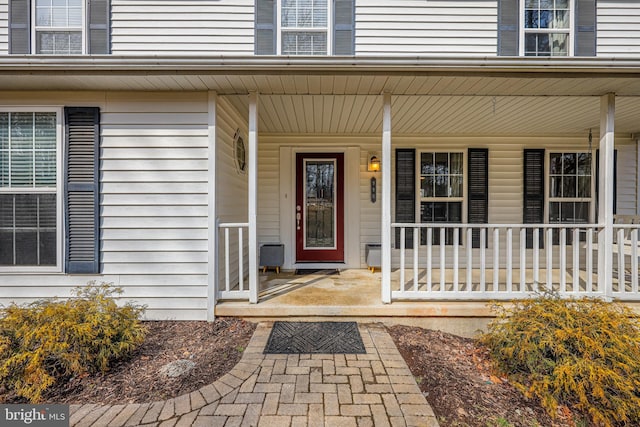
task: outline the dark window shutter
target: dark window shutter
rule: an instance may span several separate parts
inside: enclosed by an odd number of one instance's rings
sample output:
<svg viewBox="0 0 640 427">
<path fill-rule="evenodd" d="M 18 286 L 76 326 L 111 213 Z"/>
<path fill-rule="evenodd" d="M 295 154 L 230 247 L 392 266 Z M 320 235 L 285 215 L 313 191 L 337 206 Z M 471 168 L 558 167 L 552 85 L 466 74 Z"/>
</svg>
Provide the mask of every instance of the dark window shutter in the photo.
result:
<svg viewBox="0 0 640 427">
<path fill-rule="evenodd" d="M 488 149 L 482 149 L 470 148 L 468 151 L 468 215 L 467 222 L 472 224 L 477 223 L 488 223 Z M 472 232 L 472 248 L 480 248 L 480 230 L 475 228 Z"/>
<path fill-rule="evenodd" d="M 99 162 L 100 114 L 98 108 L 76 107 L 66 107 L 65 112 L 65 134 L 66 140 L 65 163 L 65 224 L 66 260 L 65 265 L 67 273 L 95 274 L 99 272 Z"/>
<path fill-rule="evenodd" d="M 255 55 L 276 55 L 276 4 L 274 0 L 256 0 L 255 13 Z"/>
<path fill-rule="evenodd" d="M 110 53 L 110 0 L 89 0 L 88 5 L 88 15 L 89 19 L 88 26 L 88 36 L 89 42 L 88 49 L 88 53 L 93 54 L 106 54 Z"/>
<path fill-rule="evenodd" d="M 354 30 L 355 22 L 355 4 L 354 0 L 334 0 L 334 28 L 333 55 L 354 55 L 355 49 Z"/>
<path fill-rule="evenodd" d="M 596 214 L 596 220 L 598 219 L 599 211 L 599 163 L 599 149 L 597 149 L 596 152 L 595 178 L 595 192 L 596 206 L 595 210 Z M 617 158 L 618 150 L 614 148 L 614 165 L 613 188 L 613 213 L 616 214 L 617 212 Z"/>
<path fill-rule="evenodd" d="M 518 56 L 519 52 L 519 0 L 499 0 L 498 5 L 498 56 Z"/>
<path fill-rule="evenodd" d="M 544 192 L 545 184 L 544 165 L 545 153 L 544 149 L 524 149 L 524 164 L 523 183 L 524 189 L 523 212 L 523 224 L 540 224 L 544 223 Z M 526 233 L 526 248 L 533 248 L 533 230 L 528 229 Z M 542 231 L 540 229 L 540 246 L 543 246 L 544 238 Z"/>
<path fill-rule="evenodd" d="M 30 0 L 9 0 L 9 53 L 14 54 L 30 54 Z"/>
<path fill-rule="evenodd" d="M 395 212 L 396 222 L 401 223 L 415 223 L 415 218 L 416 204 L 415 200 L 416 196 L 415 181 L 415 163 L 416 153 L 415 149 L 396 149 L 395 187 L 396 185 Z M 405 236 L 405 248 L 413 248 L 413 230 L 407 230 Z M 400 230 L 396 230 L 395 243 L 395 248 L 400 248 Z"/>
<path fill-rule="evenodd" d="M 596 9 L 596 0 L 576 0 L 575 25 L 575 56 L 596 56 L 596 18 L 597 14 Z"/>
</svg>

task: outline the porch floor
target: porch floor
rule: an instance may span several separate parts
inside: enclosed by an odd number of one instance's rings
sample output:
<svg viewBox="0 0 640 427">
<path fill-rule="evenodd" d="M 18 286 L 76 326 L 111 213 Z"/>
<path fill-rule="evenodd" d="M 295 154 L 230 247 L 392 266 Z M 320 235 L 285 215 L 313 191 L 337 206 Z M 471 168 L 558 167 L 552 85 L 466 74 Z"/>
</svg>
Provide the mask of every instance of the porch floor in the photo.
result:
<svg viewBox="0 0 640 427">
<path fill-rule="evenodd" d="M 460 318 L 487 319 L 493 317 L 485 301 L 395 301 L 391 304 L 382 304 L 381 299 L 381 271 L 372 272 L 365 269 L 345 269 L 336 274 L 319 273 L 303 275 L 297 275 L 290 271 L 260 273 L 260 284 L 259 303 L 251 304 L 246 301 L 220 301 L 215 307 L 215 316 L 236 316 L 255 321 L 285 318 L 292 320 L 299 318 L 330 318 L 334 320 L 357 317 L 361 321 L 388 321 L 394 319 L 392 323 L 423 324 L 415 319 L 426 318 Z M 398 290 L 397 281 L 399 274 L 396 270 L 393 274 L 396 284 L 393 288 Z M 480 327 L 487 322 L 481 322 Z"/>
<path fill-rule="evenodd" d="M 360 320 L 388 321 L 392 323 L 425 324 L 425 318 L 437 323 L 448 322 L 452 319 L 467 319 L 481 328 L 493 315 L 486 300 L 463 300 L 395 301 L 385 305 L 381 301 L 381 271 L 372 272 L 365 269 L 347 269 L 335 274 L 329 274 L 325 271 L 303 275 L 297 275 L 290 271 L 260 273 L 259 278 L 260 283 L 259 302 L 251 305 L 248 301 L 219 301 L 215 308 L 215 316 L 234 316 L 259 320 L 273 320 L 279 318 L 293 319 L 298 318 L 329 318 L 333 320 L 356 317 Z M 485 288 L 487 292 L 506 290 L 506 270 L 499 269 L 498 285 L 494 290 L 492 269 L 485 269 Z M 534 291 L 534 271 L 528 268 L 525 273 L 525 292 Z M 405 269 L 405 289 L 410 292 L 413 288 L 413 273 L 411 269 Z M 453 290 L 453 269 L 445 269 L 445 289 Z M 480 271 L 474 268 L 472 276 L 472 291 L 480 290 Z M 400 270 L 392 271 L 392 291 L 400 290 Z M 571 270 L 567 270 L 565 278 L 567 292 L 573 291 L 574 278 Z M 515 292 L 520 289 L 519 269 L 513 269 L 512 287 Z M 585 292 L 587 274 L 584 270 L 579 270 L 579 291 Z M 439 271 L 433 271 L 432 288 L 436 292 L 440 287 Z M 459 290 L 467 289 L 465 271 L 459 271 Z M 425 271 L 419 270 L 419 290 L 426 290 Z M 555 268 L 552 272 L 552 283 L 559 284 L 560 270 Z M 546 279 L 546 270 L 539 269 L 539 279 L 543 284 Z M 590 290 L 595 292 L 597 277 L 594 273 Z M 613 287 L 617 288 L 618 279 L 614 276 Z"/>
</svg>

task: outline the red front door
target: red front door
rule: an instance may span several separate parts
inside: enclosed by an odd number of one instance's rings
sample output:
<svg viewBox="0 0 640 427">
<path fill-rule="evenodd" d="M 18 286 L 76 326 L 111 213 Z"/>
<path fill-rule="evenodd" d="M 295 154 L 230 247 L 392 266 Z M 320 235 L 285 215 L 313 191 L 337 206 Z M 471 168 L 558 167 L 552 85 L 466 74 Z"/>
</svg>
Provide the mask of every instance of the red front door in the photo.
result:
<svg viewBox="0 0 640 427">
<path fill-rule="evenodd" d="M 344 262 L 344 153 L 297 153 L 296 158 L 296 209 L 295 215 L 296 227 L 296 262 Z"/>
</svg>

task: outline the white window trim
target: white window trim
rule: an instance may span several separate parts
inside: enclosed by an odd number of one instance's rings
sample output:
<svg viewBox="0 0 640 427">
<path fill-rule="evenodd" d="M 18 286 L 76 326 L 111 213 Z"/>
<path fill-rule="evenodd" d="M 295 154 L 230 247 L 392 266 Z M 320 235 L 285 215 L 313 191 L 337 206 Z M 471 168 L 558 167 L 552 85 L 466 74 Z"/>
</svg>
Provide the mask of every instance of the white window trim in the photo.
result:
<svg viewBox="0 0 640 427">
<path fill-rule="evenodd" d="M 11 113 L 18 112 L 52 112 L 56 113 L 56 185 L 55 189 L 56 195 L 56 243 L 57 247 L 56 254 L 56 266 L 0 266 L 0 273 L 62 273 L 64 262 L 64 232 L 63 228 L 64 224 L 63 217 L 64 212 L 63 207 L 63 164 L 62 160 L 63 156 L 63 111 L 62 107 L 21 106 L 17 107 L 0 107 L 0 112 L 7 112 Z M 24 193 L 42 191 L 37 188 L 27 188 L 18 190 Z M 15 190 L 9 191 L 0 187 L 0 193 L 12 194 L 17 192 Z"/>
<path fill-rule="evenodd" d="M 283 30 L 282 23 L 282 0 L 276 0 L 276 55 L 282 55 L 282 32 L 326 32 L 327 36 L 327 49 L 326 56 L 333 55 L 333 30 L 334 26 L 333 17 L 333 0 L 327 0 L 327 28 L 309 27 L 288 27 Z"/>
<path fill-rule="evenodd" d="M 468 224 L 467 202 L 468 182 L 467 161 L 468 163 L 467 151 L 462 149 L 421 149 L 416 151 L 416 197 L 417 202 L 415 208 L 415 213 L 416 223 L 422 223 L 421 216 L 421 206 L 422 202 L 461 202 L 461 224 Z M 462 167 L 463 175 L 463 182 L 462 197 L 421 197 L 421 158 L 423 153 L 461 153 L 463 158 L 463 163 Z M 459 243 L 460 248 L 465 248 L 467 244 L 466 239 L 466 233 L 463 233 Z M 419 246 L 427 246 L 421 244 L 421 239 Z M 457 223 L 451 223 L 453 227 Z"/>
<path fill-rule="evenodd" d="M 550 223 L 550 203 L 555 202 L 590 202 L 588 223 L 595 223 L 596 194 L 595 181 L 596 162 L 595 159 L 595 150 L 582 150 L 573 148 L 556 148 L 545 150 L 545 164 L 544 171 L 545 175 L 544 204 L 544 224 Z M 591 154 L 591 197 L 587 198 L 583 197 L 575 197 L 571 198 L 555 197 L 550 196 L 551 181 L 550 166 L 550 157 L 552 153 L 580 153 Z"/>
<path fill-rule="evenodd" d="M 32 21 L 31 30 L 31 52 L 40 55 L 41 53 L 37 52 L 37 31 L 58 32 L 75 31 L 80 30 L 81 32 L 82 45 L 81 54 L 88 54 L 88 39 L 87 22 L 88 18 L 87 13 L 87 0 L 82 0 L 82 23 L 81 27 L 38 27 L 36 19 L 36 3 L 34 0 L 31 5 L 31 23 Z M 51 54 L 41 54 L 44 55 L 53 55 Z"/>
<path fill-rule="evenodd" d="M 519 42 L 519 56 L 525 56 L 525 35 L 527 32 L 544 33 L 548 33 L 552 34 L 557 33 L 569 33 L 569 38 L 568 43 L 569 47 L 568 52 L 568 57 L 572 57 L 576 54 L 574 53 L 575 27 L 575 0 L 569 0 L 569 30 L 557 29 L 535 29 L 529 31 L 525 30 L 525 23 L 524 19 L 525 13 L 525 0 L 519 0 L 519 34 L 518 38 Z M 546 55 L 544 58 L 548 58 Z"/>
</svg>

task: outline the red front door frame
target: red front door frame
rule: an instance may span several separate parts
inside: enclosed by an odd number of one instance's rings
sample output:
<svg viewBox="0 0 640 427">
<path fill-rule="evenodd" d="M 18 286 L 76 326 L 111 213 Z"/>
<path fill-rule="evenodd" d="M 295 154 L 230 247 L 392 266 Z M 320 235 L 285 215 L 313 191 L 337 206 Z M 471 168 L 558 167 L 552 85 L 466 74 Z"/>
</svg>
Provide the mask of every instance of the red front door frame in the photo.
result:
<svg viewBox="0 0 640 427">
<path fill-rule="evenodd" d="M 296 232 L 296 262 L 344 262 L 344 153 L 305 153 L 296 153 L 296 210 L 294 217 Z M 330 249 L 324 249 L 305 248 L 305 232 L 307 222 L 305 204 L 305 170 L 304 166 L 307 159 L 320 160 L 334 160 L 336 165 L 335 172 L 335 246 Z M 300 213 L 300 220 L 296 218 Z"/>
</svg>

